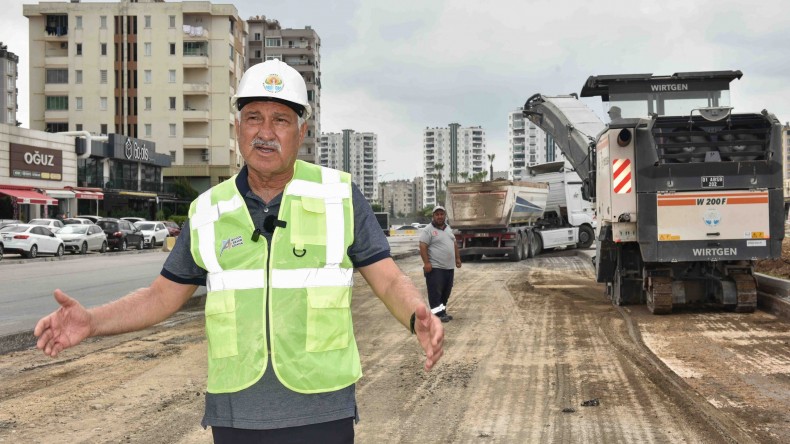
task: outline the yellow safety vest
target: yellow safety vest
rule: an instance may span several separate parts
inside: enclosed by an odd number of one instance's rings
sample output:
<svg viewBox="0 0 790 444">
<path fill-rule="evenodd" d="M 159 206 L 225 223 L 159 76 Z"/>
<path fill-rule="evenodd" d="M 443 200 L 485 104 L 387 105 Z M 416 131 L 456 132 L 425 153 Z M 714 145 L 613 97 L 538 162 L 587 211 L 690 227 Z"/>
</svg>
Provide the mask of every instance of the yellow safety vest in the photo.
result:
<svg viewBox="0 0 790 444">
<path fill-rule="evenodd" d="M 249 387 L 259 380 L 267 366 L 267 334 L 270 339 L 272 366 L 281 384 L 298 393 L 317 393 L 333 391 L 349 386 L 361 378 L 361 365 L 353 331 L 350 306 L 353 281 L 353 266 L 346 252 L 353 241 L 353 211 L 350 174 L 297 160 L 293 178 L 285 188 L 278 216 L 287 226 L 274 228 L 270 256 L 267 263 L 267 241 L 263 238 L 256 242 L 251 239 L 255 227 L 233 177 L 200 195 L 190 206 L 191 252 L 197 264 L 208 271 L 205 313 L 208 342 L 208 393 L 230 393 Z"/>
</svg>

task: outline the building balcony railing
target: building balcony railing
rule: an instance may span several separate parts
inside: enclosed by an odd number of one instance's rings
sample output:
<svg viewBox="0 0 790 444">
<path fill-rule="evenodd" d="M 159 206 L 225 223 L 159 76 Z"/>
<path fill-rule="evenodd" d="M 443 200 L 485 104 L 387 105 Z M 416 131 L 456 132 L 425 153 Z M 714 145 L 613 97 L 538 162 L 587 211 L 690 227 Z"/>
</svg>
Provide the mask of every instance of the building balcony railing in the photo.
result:
<svg viewBox="0 0 790 444">
<path fill-rule="evenodd" d="M 183 122 L 209 122 L 209 110 L 184 110 L 183 115 Z"/>
<path fill-rule="evenodd" d="M 209 68 L 209 60 L 207 56 L 188 55 L 190 56 L 185 55 L 183 58 L 182 65 L 185 68 Z"/>
<path fill-rule="evenodd" d="M 204 149 L 208 147 L 209 141 L 209 137 L 184 137 L 182 140 L 182 144 L 184 148 L 194 149 L 195 148 L 202 148 Z"/>
<path fill-rule="evenodd" d="M 209 87 L 209 83 L 183 83 L 183 92 L 186 94 L 208 94 Z"/>
</svg>

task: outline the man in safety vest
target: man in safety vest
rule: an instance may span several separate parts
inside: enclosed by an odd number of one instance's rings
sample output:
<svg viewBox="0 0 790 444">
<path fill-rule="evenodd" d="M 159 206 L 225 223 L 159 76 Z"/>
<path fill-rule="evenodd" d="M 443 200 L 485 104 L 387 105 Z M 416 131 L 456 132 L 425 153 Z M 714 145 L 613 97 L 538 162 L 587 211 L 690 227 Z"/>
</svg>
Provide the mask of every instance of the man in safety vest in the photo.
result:
<svg viewBox="0 0 790 444">
<path fill-rule="evenodd" d="M 215 442 L 300 442 L 353 443 L 356 414 L 355 383 L 361 376 L 360 361 L 352 327 L 350 310 L 354 268 L 358 270 L 395 317 L 416 336 L 426 355 L 425 370 L 430 370 L 442 356 L 443 328 L 440 320 L 432 315 L 415 286 L 405 277 L 391 258 L 387 242 L 368 203 L 346 173 L 296 160 L 311 112 L 304 80 L 298 72 L 278 60 L 270 60 L 247 69 L 231 102 L 237 110 L 235 125 L 239 149 L 246 162 L 239 174 L 201 194 L 193 203 L 178 241 L 153 284 L 109 304 L 88 310 L 59 290 L 53 293 L 61 308 L 36 324 L 37 347 L 51 357 L 89 337 L 122 333 L 142 329 L 162 321 L 179 309 L 201 284 L 207 286 L 205 313 L 208 342 L 208 376 L 204 427 L 211 426 Z"/>
</svg>

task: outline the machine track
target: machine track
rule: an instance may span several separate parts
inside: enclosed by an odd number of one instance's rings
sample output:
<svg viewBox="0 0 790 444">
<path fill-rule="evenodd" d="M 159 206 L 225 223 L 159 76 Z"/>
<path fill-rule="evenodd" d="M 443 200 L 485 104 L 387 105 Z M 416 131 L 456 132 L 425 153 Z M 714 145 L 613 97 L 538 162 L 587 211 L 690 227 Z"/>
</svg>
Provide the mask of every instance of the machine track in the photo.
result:
<svg viewBox="0 0 790 444">
<path fill-rule="evenodd" d="M 654 276 L 650 278 L 650 284 L 647 293 L 647 305 L 650 312 L 654 314 L 669 314 L 672 310 L 672 280 L 670 277 L 662 276 Z"/>
<path fill-rule="evenodd" d="M 752 275 L 746 274 L 734 274 L 732 277 L 736 284 L 737 296 L 737 304 L 734 311 L 740 313 L 752 313 L 755 311 L 757 300 L 757 295 L 756 280 Z"/>
</svg>

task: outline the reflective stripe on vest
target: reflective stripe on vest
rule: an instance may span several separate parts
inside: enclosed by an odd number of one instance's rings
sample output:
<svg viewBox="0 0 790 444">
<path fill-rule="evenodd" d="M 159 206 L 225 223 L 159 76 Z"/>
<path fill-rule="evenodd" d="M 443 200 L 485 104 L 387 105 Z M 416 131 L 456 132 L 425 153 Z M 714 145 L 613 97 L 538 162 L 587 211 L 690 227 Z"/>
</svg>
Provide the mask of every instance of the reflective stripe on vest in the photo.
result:
<svg viewBox="0 0 790 444">
<path fill-rule="evenodd" d="M 192 231 L 192 253 L 197 263 L 207 270 L 206 328 L 209 339 L 209 362 L 208 391 L 212 393 L 234 392 L 249 387 L 263 375 L 268 357 L 266 351 L 267 333 L 270 337 L 272 365 L 282 384 L 299 393 L 318 393 L 336 390 L 354 383 L 362 375 L 351 323 L 350 306 L 353 268 L 346 252 L 353 239 L 353 212 L 349 174 L 297 161 L 293 180 L 285 188 L 278 218 L 286 221 L 286 227 L 277 227 L 272 236 L 271 253 L 266 242 L 254 242 L 249 239 L 254 227 L 243 199 L 235 185 L 235 176 L 199 196 L 190 209 L 190 224 Z M 266 308 L 271 325 L 266 327 Z M 268 271 L 262 267 L 269 256 Z M 314 221 L 325 219 L 317 228 Z M 270 295 L 271 301 L 266 304 L 266 294 Z"/>
</svg>

